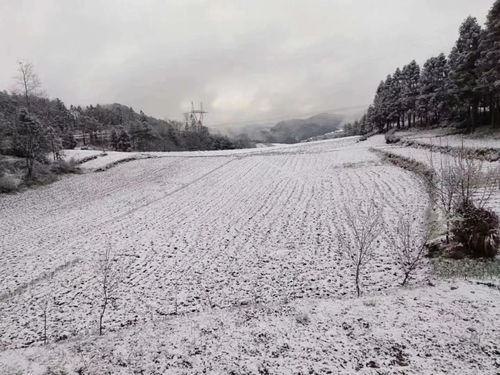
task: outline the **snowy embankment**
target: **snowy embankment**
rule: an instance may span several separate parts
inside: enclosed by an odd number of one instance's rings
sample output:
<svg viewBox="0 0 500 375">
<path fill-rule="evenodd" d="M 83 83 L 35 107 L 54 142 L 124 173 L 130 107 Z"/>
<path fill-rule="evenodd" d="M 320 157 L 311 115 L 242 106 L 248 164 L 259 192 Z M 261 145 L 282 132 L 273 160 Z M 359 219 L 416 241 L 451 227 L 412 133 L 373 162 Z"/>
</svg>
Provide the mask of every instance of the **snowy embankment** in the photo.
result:
<svg viewBox="0 0 500 375">
<path fill-rule="evenodd" d="M 154 157 L 117 165 L 105 172 L 76 175 L 22 194 L 0 197 L 0 327 L 0 373 L 12 369 L 29 375 L 56 363 L 70 371 L 77 362 L 95 366 L 86 373 L 129 373 L 143 366 L 157 366 L 159 373 L 229 372 L 254 373 L 260 363 L 272 373 L 288 373 L 295 369 L 351 373 L 357 366 L 371 372 L 373 365 L 420 374 L 434 367 L 445 370 L 478 368 L 490 370 L 494 364 L 487 353 L 470 342 L 462 343 L 469 326 L 462 326 L 450 337 L 448 318 L 471 319 L 474 311 L 490 311 L 490 315 L 476 315 L 477 326 L 498 320 L 498 304 L 488 305 L 499 291 L 481 288 L 471 294 L 465 283 L 447 299 L 448 285 L 411 292 L 397 289 L 402 276 L 384 234 L 378 240 L 375 260 L 369 264 L 362 281 L 366 298 L 354 301 L 353 269 L 337 252 L 339 232 L 349 231 L 341 210 L 344 206 L 373 199 L 383 207 L 383 219 L 390 228 L 400 214 L 410 210 L 416 219 L 416 225 L 422 233 L 428 198 L 425 187 L 413 174 L 382 162 L 369 148 L 384 145 L 382 135 L 359 143 L 357 137 L 259 149 L 201 152 L 147 153 Z M 105 337 L 96 337 L 101 301 L 99 261 L 106 248 L 112 249 L 120 269 L 120 282 L 113 292 L 113 302 L 104 317 Z M 414 285 L 425 285 L 432 273 L 428 262 L 415 274 Z M 48 347 L 43 347 L 44 314 L 47 319 Z M 499 332 L 489 328 L 484 337 L 492 341 Z M 430 354 L 425 363 L 417 353 Z M 45 315 L 41 306 L 49 306 Z"/>
<path fill-rule="evenodd" d="M 484 134 L 475 136 L 470 135 L 452 134 L 447 134 L 446 128 L 425 131 L 402 131 L 396 133 L 404 140 L 413 140 L 420 143 L 438 146 L 460 147 L 473 148 L 487 148 L 500 149 L 500 132 Z"/>
<path fill-rule="evenodd" d="M 485 134 L 475 133 L 475 136 L 469 135 L 453 135 L 447 134 L 442 130 L 436 129 L 425 132 L 405 131 L 396 133 L 405 146 L 410 146 L 416 148 L 423 148 L 428 149 L 434 152 L 440 152 L 452 155 L 466 155 L 469 157 L 491 162 L 500 161 L 500 132 L 493 132 L 490 128 Z"/>
<path fill-rule="evenodd" d="M 74 162 L 78 163 L 80 168 L 85 172 L 94 171 L 105 170 L 121 162 L 152 157 L 145 153 L 133 152 L 101 151 L 95 150 L 63 150 L 63 154 L 64 160 L 69 161 L 73 160 Z"/>
<path fill-rule="evenodd" d="M 415 160 L 429 167 L 438 169 L 442 166 L 450 165 L 454 165 L 456 157 L 447 153 L 435 152 L 421 148 L 398 146 L 379 146 L 376 148 L 401 156 Z M 486 207 L 493 210 L 500 216 L 500 187 L 491 189 L 491 196 Z M 481 161 L 483 162 L 477 161 L 476 163 L 481 166 L 484 171 L 500 172 L 500 161 L 493 162 Z"/>
</svg>

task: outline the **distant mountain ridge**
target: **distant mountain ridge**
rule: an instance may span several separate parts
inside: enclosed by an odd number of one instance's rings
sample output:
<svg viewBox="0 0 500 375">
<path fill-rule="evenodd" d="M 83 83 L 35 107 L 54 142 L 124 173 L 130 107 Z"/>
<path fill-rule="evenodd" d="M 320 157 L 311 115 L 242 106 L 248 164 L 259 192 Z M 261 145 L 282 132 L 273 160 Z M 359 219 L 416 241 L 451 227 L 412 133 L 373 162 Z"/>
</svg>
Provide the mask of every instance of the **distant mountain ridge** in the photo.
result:
<svg viewBox="0 0 500 375">
<path fill-rule="evenodd" d="M 262 130 L 261 134 L 264 141 L 277 143 L 297 143 L 313 137 L 318 136 L 338 130 L 343 120 L 343 117 L 335 114 L 322 113 L 305 119 L 294 119 L 282 121 L 279 122 L 267 130 Z"/>
</svg>

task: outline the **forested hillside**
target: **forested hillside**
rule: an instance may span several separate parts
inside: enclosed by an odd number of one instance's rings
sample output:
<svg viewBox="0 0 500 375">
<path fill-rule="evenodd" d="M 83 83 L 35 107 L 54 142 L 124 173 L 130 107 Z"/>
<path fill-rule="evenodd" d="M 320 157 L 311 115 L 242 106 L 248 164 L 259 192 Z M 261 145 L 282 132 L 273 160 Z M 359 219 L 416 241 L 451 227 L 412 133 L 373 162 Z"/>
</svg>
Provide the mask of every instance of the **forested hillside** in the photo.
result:
<svg viewBox="0 0 500 375">
<path fill-rule="evenodd" d="M 386 131 L 392 128 L 403 128 L 415 126 L 427 127 L 440 125 L 455 124 L 470 131 L 481 125 L 500 126 L 500 0 L 497 0 L 489 12 L 486 23 L 483 28 L 474 17 L 468 16 L 459 28 L 459 36 L 448 57 L 443 53 L 430 58 L 420 67 L 414 60 L 387 76 L 378 86 L 373 103 L 361 119 L 346 126 L 346 131 L 351 134 L 363 134 L 373 131 Z"/>
<path fill-rule="evenodd" d="M 210 134 L 206 127 L 195 124 L 185 124 L 177 121 L 161 120 L 147 115 L 141 111 L 137 112 L 130 107 L 118 104 L 104 105 L 91 105 L 86 107 L 74 106 L 67 107 L 60 99 L 50 99 L 41 94 L 40 88 L 41 84 L 31 64 L 19 63 L 17 82 L 17 88 L 14 92 L 0 91 L 0 153 L 22 156 L 26 156 L 26 142 L 35 142 L 35 147 L 47 152 L 53 152 L 55 156 L 60 149 L 71 149 L 78 145 L 110 150 L 133 151 L 210 150 L 239 148 L 249 146 L 245 141 L 232 140 L 223 136 Z"/>
</svg>

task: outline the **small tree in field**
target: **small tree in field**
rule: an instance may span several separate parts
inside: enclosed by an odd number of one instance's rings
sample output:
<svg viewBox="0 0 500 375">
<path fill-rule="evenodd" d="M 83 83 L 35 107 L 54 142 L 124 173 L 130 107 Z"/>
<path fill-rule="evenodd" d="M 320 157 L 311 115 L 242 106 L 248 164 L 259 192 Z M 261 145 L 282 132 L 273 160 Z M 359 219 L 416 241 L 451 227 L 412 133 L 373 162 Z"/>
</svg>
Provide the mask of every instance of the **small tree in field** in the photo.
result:
<svg viewBox="0 0 500 375">
<path fill-rule="evenodd" d="M 386 228 L 386 234 L 393 249 L 396 261 L 404 276 L 402 283 L 403 287 L 410 280 L 412 273 L 417 270 L 421 263 L 425 253 L 427 238 L 425 235 L 421 235 L 418 223 L 412 215 L 408 212 L 399 216 L 399 218 L 395 228 Z"/>
<path fill-rule="evenodd" d="M 360 202 L 349 206 L 345 204 L 343 212 L 347 226 L 350 230 L 349 232 L 342 230 L 339 236 L 339 246 L 338 250 L 339 254 L 348 260 L 355 271 L 355 282 L 357 297 L 361 296 L 361 279 L 366 267 L 373 259 L 376 242 L 381 233 L 383 220 L 382 213 L 382 208 L 378 206 L 374 199 L 371 199 L 367 202 Z"/>
<path fill-rule="evenodd" d="M 111 246 L 112 245 L 108 244 L 98 260 L 97 271 L 98 284 L 100 292 L 100 301 L 101 301 L 99 313 L 99 321 L 98 325 L 99 331 L 99 335 L 102 335 L 104 331 L 103 321 L 106 313 L 111 304 L 116 300 L 116 292 L 122 280 L 122 271 L 117 258 L 113 256 Z"/>
<path fill-rule="evenodd" d="M 455 204 L 457 199 L 458 193 L 457 179 L 458 177 L 449 157 L 441 155 L 439 163 L 435 164 L 434 160 L 431 153 L 430 161 L 431 167 L 435 170 L 436 174 L 435 180 L 433 182 L 433 189 L 436 195 L 437 203 L 443 213 L 446 229 L 446 242 L 449 243 L 450 225 L 453 218 Z"/>
<path fill-rule="evenodd" d="M 43 294 L 35 294 L 32 292 L 30 292 L 31 297 L 34 301 L 38 310 L 40 311 L 40 315 L 42 319 L 42 338 L 44 345 L 48 344 L 49 339 L 48 330 L 48 324 L 49 316 L 54 300 L 50 292 Z"/>
</svg>

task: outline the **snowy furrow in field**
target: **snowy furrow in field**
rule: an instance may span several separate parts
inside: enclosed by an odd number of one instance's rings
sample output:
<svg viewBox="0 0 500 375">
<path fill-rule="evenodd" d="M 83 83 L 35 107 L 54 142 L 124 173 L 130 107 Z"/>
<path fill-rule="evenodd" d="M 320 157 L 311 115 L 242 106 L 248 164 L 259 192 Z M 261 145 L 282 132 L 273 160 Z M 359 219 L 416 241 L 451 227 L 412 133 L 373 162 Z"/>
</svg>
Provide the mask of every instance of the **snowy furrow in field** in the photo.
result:
<svg viewBox="0 0 500 375">
<path fill-rule="evenodd" d="M 0 218 L 0 254 L 6 261 L 0 267 L 0 295 L 26 283 L 32 278 L 47 272 L 68 261 L 87 256 L 83 251 L 89 235 L 121 215 L 126 215 L 135 208 L 146 207 L 151 202 L 163 199 L 167 195 L 226 162 L 228 158 L 197 159 L 197 160 L 176 158 L 159 161 L 154 159 L 150 160 L 137 161 L 132 169 L 124 165 L 116 168 L 113 174 L 101 173 L 98 179 L 90 175 L 81 175 L 67 178 L 45 187 L 28 191 L 21 195 L 0 197 L 0 207 L 3 214 Z M 9 268 L 18 268 L 20 262 L 24 272 L 15 273 L 9 272 Z M 47 257 L 46 261 L 40 262 L 42 257 Z M 25 207 L 24 211 L 20 211 L 20 207 Z"/>
</svg>

